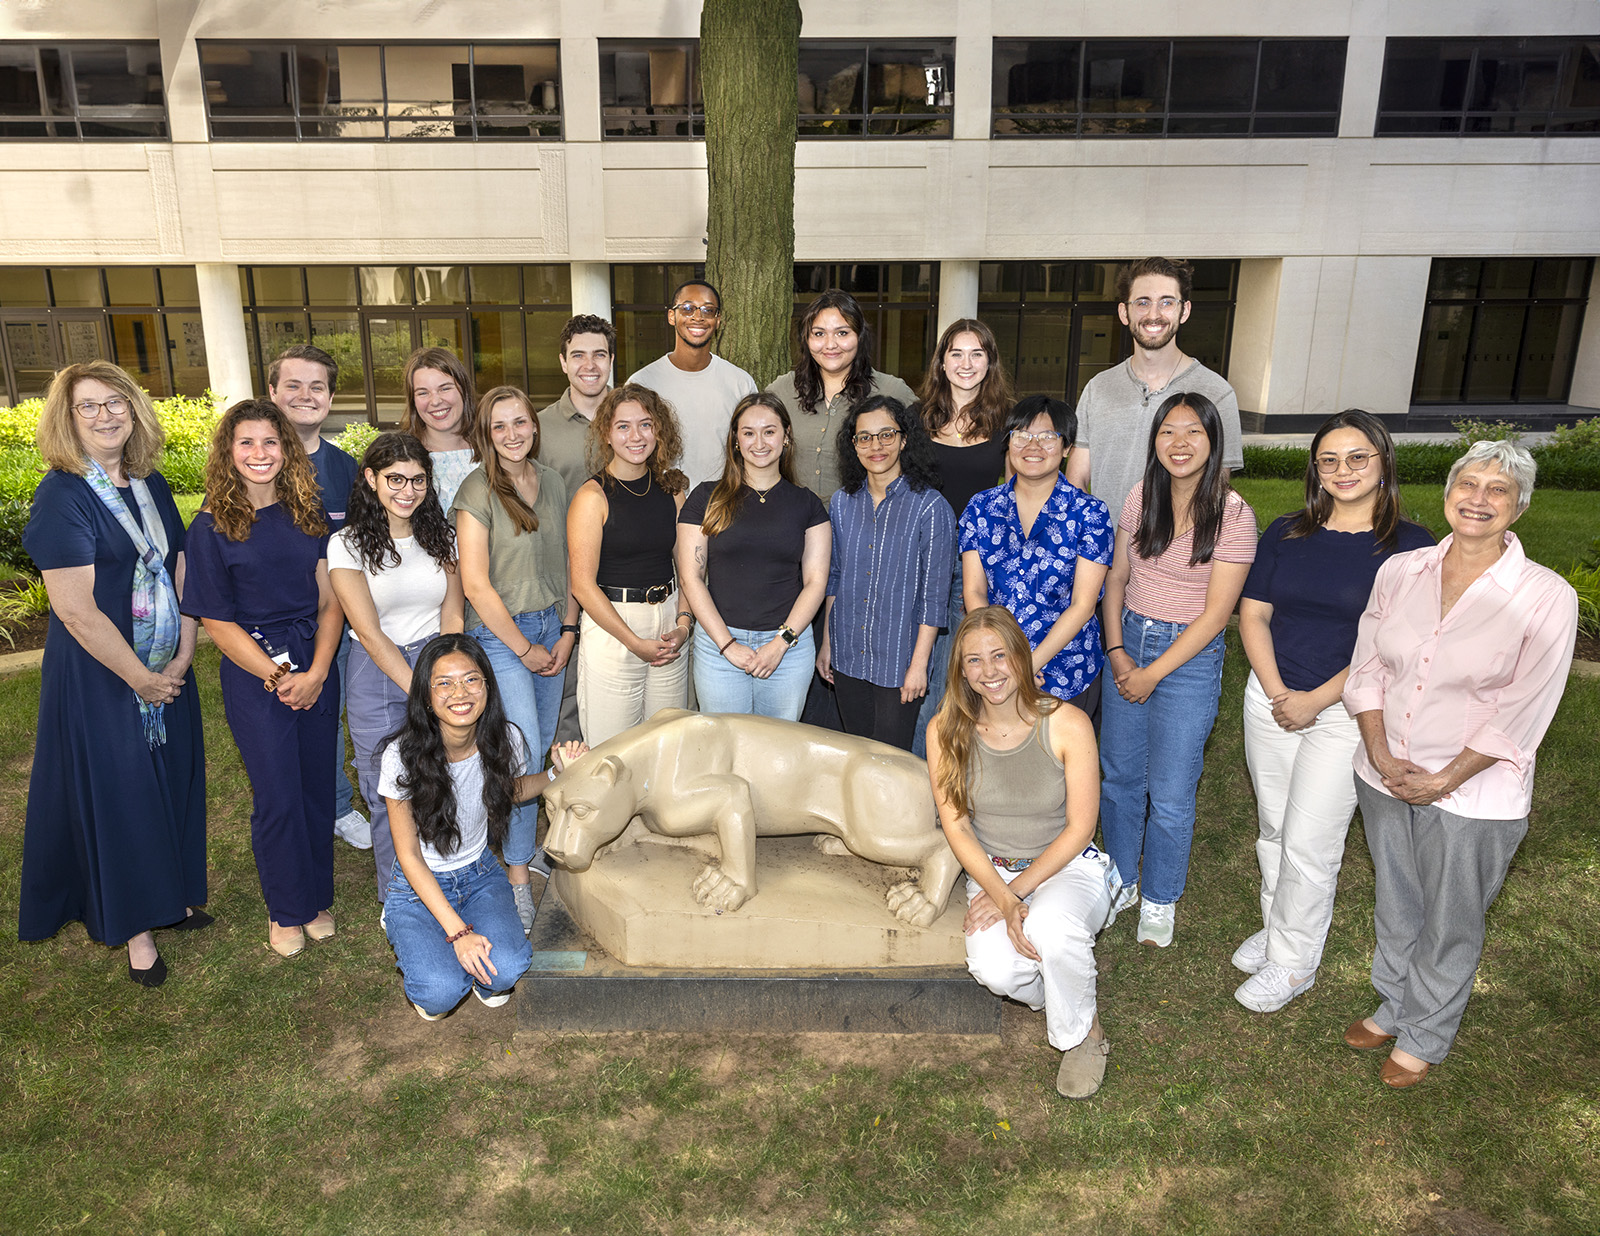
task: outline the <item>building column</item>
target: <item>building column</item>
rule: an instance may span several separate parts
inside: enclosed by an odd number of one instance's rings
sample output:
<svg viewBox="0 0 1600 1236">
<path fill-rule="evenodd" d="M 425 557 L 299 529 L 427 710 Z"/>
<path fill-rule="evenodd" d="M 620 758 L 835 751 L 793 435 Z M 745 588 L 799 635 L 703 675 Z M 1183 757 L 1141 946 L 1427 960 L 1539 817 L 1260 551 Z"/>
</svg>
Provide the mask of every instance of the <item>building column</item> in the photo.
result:
<svg viewBox="0 0 1600 1236">
<path fill-rule="evenodd" d="M 573 314 L 591 314 L 610 321 L 612 314 L 610 275 L 610 265 L 604 262 L 571 262 L 570 274 Z"/>
<path fill-rule="evenodd" d="M 940 262 L 940 285 L 937 315 L 937 328 L 940 333 L 955 320 L 978 317 L 979 265 L 978 261 L 944 260 Z"/>
<path fill-rule="evenodd" d="M 1600 408 L 1600 263 L 1597 263 L 1592 278 L 1567 401 L 1572 406 L 1587 408 Z"/>
<path fill-rule="evenodd" d="M 240 291 L 239 267 L 225 263 L 198 263 L 196 269 L 203 334 L 206 350 L 210 389 L 220 397 L 225 405 L 254 396 L 249 346 Z"/>
</svg>

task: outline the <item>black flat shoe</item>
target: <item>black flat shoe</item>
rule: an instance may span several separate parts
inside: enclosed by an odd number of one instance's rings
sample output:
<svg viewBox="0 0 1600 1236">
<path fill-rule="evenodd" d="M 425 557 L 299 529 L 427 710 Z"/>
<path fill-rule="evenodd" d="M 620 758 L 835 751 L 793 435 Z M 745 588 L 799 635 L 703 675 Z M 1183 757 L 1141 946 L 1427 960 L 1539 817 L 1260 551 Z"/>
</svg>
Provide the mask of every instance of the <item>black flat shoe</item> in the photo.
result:
<svg viewBox="0 0 1600 1236">
<path fill-rule="evenodd" d="M 160 987 L 165 981 L 168 974 L 167 966 L 162 958 L 158 956 L 154 963 L 146 969 L 138 970 L 134 968 L 129 963 L 128 971 L 129 979 L 140 985 L 151 988 Z"/>
<path fill-rule="evenodd" d="M 193 909 L 191 913 L 176 922 L 155 928 L 155 930 L 188 931 L 196 931 L 212 925 L 215 921 L 214 917 L 200 909 Z"/>
</svg>

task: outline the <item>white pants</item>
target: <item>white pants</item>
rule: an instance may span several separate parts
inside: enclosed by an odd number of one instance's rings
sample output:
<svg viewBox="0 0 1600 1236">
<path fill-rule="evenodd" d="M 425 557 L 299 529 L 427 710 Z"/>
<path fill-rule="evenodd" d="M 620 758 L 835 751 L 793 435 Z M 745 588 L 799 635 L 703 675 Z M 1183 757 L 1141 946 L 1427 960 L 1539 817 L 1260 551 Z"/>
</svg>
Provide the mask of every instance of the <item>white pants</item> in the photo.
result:
<svg viewBox="0 0 1600 1236">
<path fill-rule="evenodd" d="M 1318 968 L 1329 928 L 1347 832 L 1356 804 L 1351 760 L 1360 741 L 1359 728 L 1338 700 L 1320 713 L 1312 727 L 1298 732 L 1286 732 L 1273 720 L 1271 704 L 1254 673 L 1250 673 L 1244 697 L 1243 718 L 1246 757 L 1258 805 L 1259 836 L 1256 848 L 1262 876 L 1260 899 L 1263 923 L 1268 932 L 1267 959 L 1302 976 Z"/>
<path fill-rule="evenodd" d="M 654 667 L 641 660 L 585 613 L 582 617 L 578 654 L 577 705 L 583 739 L 593 748 L 664 709 L 686 707 L 690 652 L 687 643 L 679 657 L 667 666 Z M 648 639 L 661 639 L 675 624 L 678 607 L 676 594 L 661 604 L 635 603 L 614 603 L 615 610 L 635 635 Z"/>
<path fill-rule="evenodd" d="M 967 965 L 975 978 L 995 994 L 1010 997 L 1046 1014 L 1047 1037 L 1054 1048 L 1065 1052 L 1083 1042 L 1092 1027 L 1096 1009 L 1096 965 L 1093 952 L 1095 938 L 1109 916 L 1111 900 L 1108 885 L 1109 860 L 1092 847 L 1042 883 L 1026 900 L 1029 910 L 1022 930 L 1042 959 L 1037 961 L 1022 956 L 1011 943 L 1004 919 L 966 938 Z M 983 890 L 968 876 L 968 903 Z M 995 868 L 1008 884 L 1021 873 Z"/>
</svg>

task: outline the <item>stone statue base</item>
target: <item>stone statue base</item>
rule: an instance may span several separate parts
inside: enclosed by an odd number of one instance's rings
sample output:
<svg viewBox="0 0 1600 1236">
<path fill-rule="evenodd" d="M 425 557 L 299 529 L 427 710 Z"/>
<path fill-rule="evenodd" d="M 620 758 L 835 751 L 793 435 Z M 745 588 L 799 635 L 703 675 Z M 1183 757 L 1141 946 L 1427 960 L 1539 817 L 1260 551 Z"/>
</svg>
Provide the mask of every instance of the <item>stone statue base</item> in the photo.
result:
<svg viewBox="0 0 1600 1236">
<path fill-rule="evenodd" d="M 823 853 L 809 836 L 763 836 L 755 850 L 760 893 L 734 911 L 718 912 L 696 902 L 692 888 L 708 857 L 717 855 L 714 838 L 701 845 L 662 838 L 634 825 L 580 874 L 557 868 L 551 883 L 575 922 L 613 958 L 629 966 L 702 969 L 867 969 L 964 965 L 964 886 L 959 886 L 945 910 L 928 929 L 913 928 L 895 918 L 886 905 L 886 890 L 908 878 L 905 869 L 882 866 L 847 854 Z"/>
</svg>

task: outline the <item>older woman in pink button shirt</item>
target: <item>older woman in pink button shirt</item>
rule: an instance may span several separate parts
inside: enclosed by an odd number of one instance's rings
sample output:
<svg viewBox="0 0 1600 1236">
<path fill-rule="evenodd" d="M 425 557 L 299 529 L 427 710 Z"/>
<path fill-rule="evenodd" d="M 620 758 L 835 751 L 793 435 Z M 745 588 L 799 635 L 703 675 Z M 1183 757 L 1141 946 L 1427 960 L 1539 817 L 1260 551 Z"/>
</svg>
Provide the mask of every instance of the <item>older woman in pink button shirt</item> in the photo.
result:
<svg viewBox="0 0 1600 1236">
<path fill-rule="evenodd" d="M 1414 1086 L 1448 1053 L 1466 1006 L 1483 946 L 1486 913 L 1527 830 L 1536 752 L 1563 693 L 1575 645 L 1577 596 L 1559 575 L 1528 560 L 1510 527 L 1530 503 L 1536 465 L 1526 450 L 1505 442 L 1476 443 L 1452 468 L 1446 487 L 1445 516 L 1453 532 L 1438 546 L 1396 555 L 1379 570 L 1360 628 L 1343 700 L 1364 740 L 1355 757 L 1356 787 L 1376 874 L 1374 986 L 1383 1001 L 1373 1015 L 1350 1024 L 1343 1040 L 1361 1051 L 1395 1043 L 1379 1076 L 1391 1088 Z"/>
</svg>

